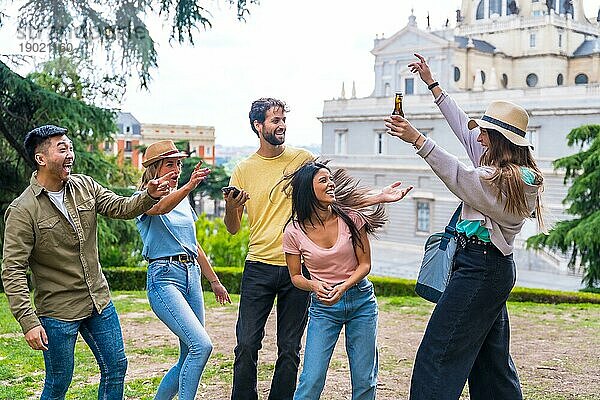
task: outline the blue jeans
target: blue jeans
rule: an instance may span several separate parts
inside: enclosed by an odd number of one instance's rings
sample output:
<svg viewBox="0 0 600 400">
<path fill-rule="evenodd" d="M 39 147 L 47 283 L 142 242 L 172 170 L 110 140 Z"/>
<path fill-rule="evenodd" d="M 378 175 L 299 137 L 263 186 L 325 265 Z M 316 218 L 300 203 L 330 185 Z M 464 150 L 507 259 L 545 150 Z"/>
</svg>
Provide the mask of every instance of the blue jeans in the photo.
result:
<svg viewBox="0 0 600 400">
<path fill-rule="evenodd" d="M 493 246 L 484 246 L 470 243 L 464 248 L 458 248 L 454 261 L 452 276 L 446 289 L 434 309 L 416 356 L 411 385 L 410 400 L 458 400 L 468 378 L 470 399 L 475 400 L 505 399 L 520 400 L 522 395 L 516 369 L 509 353 L 510 329 L 506 301 L 515 282 L 516 272 L 512 255 L 505 256 Z"/>
<path fill-rule="evenodd" d="M 235 348 L 235 355 L 232 400 L 258 400 L 257 383 L 257 374 L 258 352 L 261 346 L 266 322 L 277 296 L 277 340 L 278 354 L 268 400 L 291 400 L 295 389 L 300 358 L 301 339 L 305 329 L 308 315 L 309 293 L 293 286 L 287 267 L 271 265 L 259 262 L 246 261 L 243 273 L 238 318 L 236 328 L 237 344 Z M 303 272 L 308 275 L 307 269 Z"/>
<path fill-rule="evenodd" d="M 366 278 L 345 292 L 339 302 L 331 306 L 325 305 L 317 300 L 316 296 L 312 293 L 303 368 L 297 389 L 294 396 L 294 400 L 318 400 L 325 384 L 326 375 L 330 360 L 341 330 L 345 326 L 346 349 L 350 366 L 352 389 L 352 400 L 360 400 L 375 399 L 378 370 L 378 357 L 376 339 L 377 333 L 378 310 L 372 283 Z"/>
<path fill-rule="evenodd" d="M 78 334 L 79 332 L 92 351 L 98 363 L 101 374 L 101 378 L 98 390 L 98 400 L 119 400 L 123 399 L 124 382 L 127 366 L 127 359 L 125 354 L 121 328 L 118 316 L 112 302 L 99 315 L 94 308 L 91 316 L 82 320 L 74 321 L 63 321 L 48 317 L 40 317 L 40 321 L 48 337 L 48 350 L 43 352 L 46 374 L 41 400 L 55 400 L 64 399 L 72 379 L 74 367 L 74 352 Z"/>
<path fill-rule="evenodd" d="M 199 265 L 195 263 L 172 262 L 165 260 L 159 260 L 151 263 L 148 268 L 147 277 L 147 293 L 151 308 L 162 322 L 179 338 L 180 354 L 178 361 L 167 373 L 163 378 L 159 386 L 155 399 L 160 400 L 173 398 L 176 394 L 180 400 L 191 400 L 195 398 L 202 373 L 212 351 L 212 343 L 204 327 L 204 306 Z"/>
</svg>

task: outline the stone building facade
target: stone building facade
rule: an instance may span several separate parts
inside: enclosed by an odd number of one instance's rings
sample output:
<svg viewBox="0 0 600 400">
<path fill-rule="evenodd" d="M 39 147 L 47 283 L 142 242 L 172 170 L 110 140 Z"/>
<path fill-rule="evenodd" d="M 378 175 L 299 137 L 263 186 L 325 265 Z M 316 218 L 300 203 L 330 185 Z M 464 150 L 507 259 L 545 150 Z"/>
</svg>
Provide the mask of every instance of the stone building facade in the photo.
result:
<svg viewBox="0 0 600 400">
<path fill-rule="evenodd" d="M 600 27 L 596 17 L 587 20 L 583 12 L 583 0 L 550 1 L 463 0 L 455 26 L 436 31 L 418 26 L 413 15 L 404 28 L 389 38 L 376 38 L 373 47 L 375 80 L 373 94 L 364 98 L 340 98 L 324 102 L 322 121 L 322 154 L 333 159 L 335 166 L 345 167 L 365 184 L 380 188 L 398 179 L 415 187 L 407 199 L 387 207 L 390 221 L 379 236 L 381 240 L 400 243 L 405 246 L 422 246 L 429 234 L 444 228 L 458 202 L 411 147 L 387 135 L 382 119 L 392 112 L 394 91 L 404 92 L 404 114 L 416 127 L 450 152 L 459 156 L 467 164 L 469 160 L 433 101 L 433 97 L 418 77 L 410 72 L 407 65 L 415 59 L 413 53 L 418 52 L 424 55 L 441 86 L 473 117 L 480 117 L 489 103 L 494 100 L 509 100 L 524 106 L 530 115 L 528 135 L 535 147 L 534 153 L 546 177 L 544 200 L 549 221 L 567 218 L 562 203 L 568 187 L 563 184 L 563 173 L 552 168 L 552 161 L 580 150 L 566 146 L 566 136 L 572 128 L 587 124 L 600 124 Z M 521 264 L 546 262 L 564 268 L 565 262 L 561 255 L 543 253 L 538 255 L 519 249 L 516 254 Z M 515 245 L 521 249 L 524 239 L 538 231 L 532 220 L 526 224 Z"/>
</svg>

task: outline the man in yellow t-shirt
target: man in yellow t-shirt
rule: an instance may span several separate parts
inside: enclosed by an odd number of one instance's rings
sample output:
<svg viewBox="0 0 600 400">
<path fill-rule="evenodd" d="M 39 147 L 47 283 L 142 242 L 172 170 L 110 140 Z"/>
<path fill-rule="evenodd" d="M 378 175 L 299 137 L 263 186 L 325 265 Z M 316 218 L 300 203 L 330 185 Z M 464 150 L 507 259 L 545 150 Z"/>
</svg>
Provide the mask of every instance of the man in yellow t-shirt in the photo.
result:
<svg viewBox="0 0 600 400">
<path fill-rule="evenodd" d="M 235 353 L 233 386 L 231 398 L 235 400 L 258 400 L 257 385 L 258 352 L 262 345 L 266 321 L 277 297 L 277 338 L 278 354 L 268 400 L 291 400 L 295 391 L 299 364 L 300 341 L 307 323 L 309 300 L 309 293 L 293 286 L 286 264 L 282 246 L 283 227 L 291 215 L 291 201 L 282 191 L 281 181 L 283 176 L 296 170 L 301 165 L 314 157 L 306 150 L 285 146 L 286 118 L 287 106 L 283 101 L 271 98 L 262 98 L 253 102 L 249 113 L 250 125 L 260 141 L 259 150 L 237 165 L 232 174 L 230 185 L 239 188 L 238 192 L 232 190 L 224 194 L 226 205 L 224 221 L 228 231 L 232 234 L 238 233 L 244 206 L 247 210 L 250 229 L 249 249 L 242 278 L 240 303 L 236 328 L 237 343 Z M 400 189 L 401 182 L 394 182 L 379 192 L 366 197 L 360 208 L 379 203 L 395 202 L 403 198 L 412 188 Z"/>
<path fill-rule="evenodd" d="M 246 206 L 250 230 L 249 250 L 245 265 L 242 279 L 239 312 L 236 328 L 237 342 L 235 353 L 232 399 L 257 400 L 257 374 L 258 352 L 261 347 L 266 321 L 277 296 L 277 335 L 278 355 L 270 391 L 269 399 L 292 399 L 295 390 L 299 363 L 300 341 L 306 325 L 309 300 L 309 293 L 293 286 L 288 272 L 282 247 L 283 228 L 291 213 L 291 202 L 282 191 L 281 180 L 284 175 L 294 171 L 313 156 L 310 152 L 284 145 L 286 129 L 285 125 L 287 106 L 283 101 L 271 98 L 263 98 L 253 102 L 249 114 L 251 127 L 259 138 L 260 146 L 256 153 L 239 163 L 233 171 L 230 184 L 240 189 L 240 193 L 230 192 L 225 195 L 226 207 L 224 221 L 230 234 L 234 234 L 239 230 L 242 213 Z"/>
</svg>

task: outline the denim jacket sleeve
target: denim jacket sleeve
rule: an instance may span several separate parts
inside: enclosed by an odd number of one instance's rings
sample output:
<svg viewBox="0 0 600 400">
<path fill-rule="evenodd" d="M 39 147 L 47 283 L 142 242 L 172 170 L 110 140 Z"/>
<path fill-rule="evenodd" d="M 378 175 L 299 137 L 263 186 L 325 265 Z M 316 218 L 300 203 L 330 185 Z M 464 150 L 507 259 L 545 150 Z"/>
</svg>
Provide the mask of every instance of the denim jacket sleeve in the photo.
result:
<svg viewBox="0 0 600 400">
<path fill-rule="evenodd" d="M 484 151 L 483 146 L 477 141 L 477 137 L 480 133 L 479 128 L 474 128 L 473 130 L 469 130 L 467 125 L 470 118 L 458 105 L 452 97 L 444 92 L 434 100 L 450 126 L 450 127 L 465 149 L 474 166 L 478 168 L 480 158 Z"/>
</svg>

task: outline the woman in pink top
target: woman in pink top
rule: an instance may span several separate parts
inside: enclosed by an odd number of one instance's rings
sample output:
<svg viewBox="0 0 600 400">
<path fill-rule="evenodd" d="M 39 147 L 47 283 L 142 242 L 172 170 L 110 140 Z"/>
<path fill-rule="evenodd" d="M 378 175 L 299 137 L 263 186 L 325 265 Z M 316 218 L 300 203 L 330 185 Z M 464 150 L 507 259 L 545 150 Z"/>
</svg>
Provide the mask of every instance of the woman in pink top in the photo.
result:
<svg viewBox="0 0 600 400">
<path fill-rule="evenodd" d="M 303 369 L 293 399 L 319 399 L 325 383 L 327 369 L 342 327 L 345 327 L 346 347 L 350 366 L 353 400 L 375 399 L 378 366 L 378 359 L 376 343 L 378 310 L 372 284 L 366 277 L 371 269 L 370 246 L 367 234 L 383 224 L 385 219 L 383 209 L 379 206 L 374 212 L 364 213 L 341 206 L 336 200 L 336 189 L 331 171 L 326 165 L 318 162 L 310 162 L 297 170 L 291 177 L 292 216 L 284 231 L 283 247 L 292 281 L 297 288 L 312 292 Z M 361 195 L 348 177 L 344 177 L 345 183 L 349 185 L 344 198 L 360 204 Z M 310 281 L 302 275 L 302 260 L 311 275 Z"/>
</svg>

